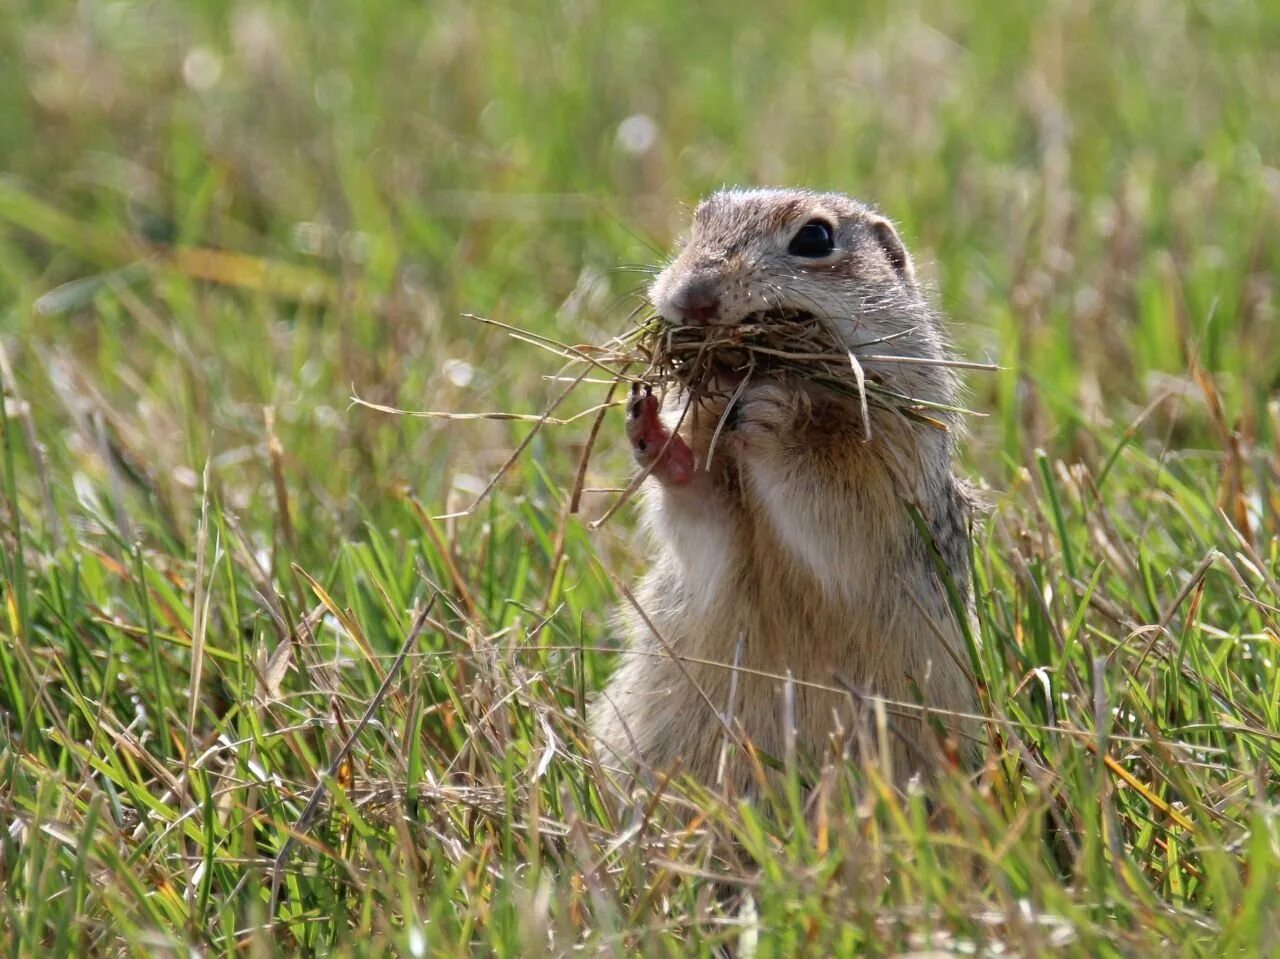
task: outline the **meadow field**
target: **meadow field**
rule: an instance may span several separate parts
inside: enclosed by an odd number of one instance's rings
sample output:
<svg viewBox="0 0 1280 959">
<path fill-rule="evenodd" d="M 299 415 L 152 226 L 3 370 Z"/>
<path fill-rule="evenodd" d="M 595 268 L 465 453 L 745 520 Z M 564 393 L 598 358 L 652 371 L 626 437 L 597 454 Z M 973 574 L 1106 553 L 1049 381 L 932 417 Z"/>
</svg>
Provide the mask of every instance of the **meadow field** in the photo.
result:
<svg viewBox="0 0 1280 959">
<path fill-rule="evenodd" d="M 724 942 L 761 956 L 1270 956 L 1280 954 L 1280 324 L 1280 6 L 1270 0 L 784 3 L 569 0 L 562 3 L 0 0 L 0 945 L 16 956 L 713 956 Z M 610 386 L 586 382 L 555 409 L 556 422 L 406 416 L 370 408 L 540 416 L 564 390 L 561 358 L 503 327 L 565 343 L 601 343 L 624 329 L 700 195 L 725 184 L 801 185 L 853 193 L 894 218 L 963 355 L 999 368 L 967 375 L 970 420 L 962 467 L 985 491 L 975 550 L 980 679 L 991 747 L 981 773 L 949 772 L 925 794 L 900 795 L 870 768 L 794 769 L 752 803 L 680 781 L 622 781 L 584 737 L 583 713 L 620 655 L 610 613 L 646 560 L 633 503 L 608 514 L 633 471 L 620 408 L 595 416 Z"/>
</svg>

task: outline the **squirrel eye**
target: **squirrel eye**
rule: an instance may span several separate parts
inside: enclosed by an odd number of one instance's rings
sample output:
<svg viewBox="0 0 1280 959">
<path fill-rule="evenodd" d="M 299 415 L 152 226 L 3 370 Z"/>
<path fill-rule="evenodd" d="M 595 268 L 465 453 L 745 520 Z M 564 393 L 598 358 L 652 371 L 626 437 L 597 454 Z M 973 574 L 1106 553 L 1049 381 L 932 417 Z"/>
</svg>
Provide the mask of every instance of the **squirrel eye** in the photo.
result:
<svg viewBox="0 0 1280 959">
<path fill-rule="evenodd" d="M 788 249 L 790 255 L 808 258 L 819 258 L 827 256 L 834 251 L 834 237 L 831 225 L 824 220 L 814 219 L 804 224 L 791 240 Z"/>
</svg>

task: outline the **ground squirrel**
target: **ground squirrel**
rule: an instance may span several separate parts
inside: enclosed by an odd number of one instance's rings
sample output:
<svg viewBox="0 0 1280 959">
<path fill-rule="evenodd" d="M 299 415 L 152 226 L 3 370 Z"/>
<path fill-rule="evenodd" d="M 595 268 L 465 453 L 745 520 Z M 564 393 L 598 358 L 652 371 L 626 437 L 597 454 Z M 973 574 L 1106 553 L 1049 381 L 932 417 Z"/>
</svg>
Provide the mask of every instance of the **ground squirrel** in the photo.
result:
<svg viewBox="0 0 1280 959">
<path fill-rule="evenodd" d="M 662 403 L 647 391 L 636 391 L 628 408 L 627 434 L 639 463 L 651 472 L 643 490 L 645 526 L 658 554 L 623 615 L 631 647 L 593 711 L 592 726 L 607 755 L 650 768 L 677 769 L 713 786 L 725 773 L 737 788 L 750 789 L 754 777 L 740 750 L 723 750 L 728 738 L 746 736 L 763 755 L 783 758 L 792 732 L 798 751 L 815 758 L 833 748 L 888 757 L 898 784 L 942 761 L 936 737 L 924 734 L 918 710 L 887 707 L 888 733 L 863 694 L 963 713 L 975 711 L 975 684 L 956 606 L 970 616 L 969 496 L 951 466 L 959 423 L 954 408 L 958 387 L 938 318 L 919 290 L 911 259 L 889 221 L 846 195 L 791 190 L 723 190 L 702 201 L 694 214 L 691 235 L 649 289 L 651 304 L 665 321 L 676 326 L 741 325 L 798 316 L 820 318 L 859 359 L 866 377 L 904 396 L 929 401 L 928 416 L 913 418 L 891 404 L 870 404 L 803 378 L 760 375 L 690 403 L 689 390 L 669 389 Z M 972 759 L 973 734 L 960 734 L 960 752 Z M 907 504 L 915 506 L 931 535 L 922 537 Z M 956 589 L 949 598 L 939 561 Z"/>
</svg>

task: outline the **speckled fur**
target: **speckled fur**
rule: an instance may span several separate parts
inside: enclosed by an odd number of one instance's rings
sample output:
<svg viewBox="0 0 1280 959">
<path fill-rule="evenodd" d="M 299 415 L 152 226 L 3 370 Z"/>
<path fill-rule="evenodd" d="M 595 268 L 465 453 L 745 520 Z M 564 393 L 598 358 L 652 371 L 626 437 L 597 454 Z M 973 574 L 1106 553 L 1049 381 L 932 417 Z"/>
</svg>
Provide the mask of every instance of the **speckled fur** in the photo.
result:
<svg viewBox="0 0 1280 959">
<path fill-rule="evenodd" d="M 873 406 L 868 440 L 857 402 L 801 382 L 753 382 L 741 397 L 705 468 L 721 407 L 703 402 L 684 413 L 688 398 L 674 392 L 666 398 L 663 419 L 689 443 L 702 469 L 686 487 L 646 481 L 643 516 L 657 556 L 634 596 L 645 615 L 626 607 L 622 614 L 631 648 L 591 715 L 598 739 L 615 758 L 658 770 L 677 767 L 711 786 L 718 781 L 727 718 L 765 754 L 781 758 L 785 751 L 784 681 L 776 677 L 795 676 L 793 723 L 799 748 L 813 757 L 830 749 L 887 751 L 898 783 L 940 761 L 936 746 L 910 711 L 890 709 L 888 742 L 876 743 L 874 724 L 849 696 L 804 685 L 850 686 L 894 700 L 965 712 L 975 710 L 975 692 L 960 631 L 935 568 L 904 504 L 914 503 L 926 518 L 953 580 L 968 597 L 969 498 L 951 470 L 957 422 L 942 431 Z M 862 351 L 940 359 L 947 355 L 941 328 L 917 288 L 910 260 L 888 221 L 846 196 L 791 190 L 717 192 L 696 209 L 691 237 L 651 287 L 657 311 L 671 318 L 692 284 L 711 284 L 720 299 L 716 323 L 732 324 L 761 309 L 787 307 L 826 316 L 848 347 L 911 329 L 912 333 Z M 864 362 L 865 369 L 906 394 L 954 403 L 958 384 L 949 368 Z M 807 261 L 787 254 L 788 242 L 800 226 L 816 216 L 836 225 L 836 253 L 823 261 Z M 736 787 L 750 789 L 752 777 L 739 752 L 726 771 Z M 731 668 L 737 656 L 740 668 L 731 702 Z"/>
</svg>

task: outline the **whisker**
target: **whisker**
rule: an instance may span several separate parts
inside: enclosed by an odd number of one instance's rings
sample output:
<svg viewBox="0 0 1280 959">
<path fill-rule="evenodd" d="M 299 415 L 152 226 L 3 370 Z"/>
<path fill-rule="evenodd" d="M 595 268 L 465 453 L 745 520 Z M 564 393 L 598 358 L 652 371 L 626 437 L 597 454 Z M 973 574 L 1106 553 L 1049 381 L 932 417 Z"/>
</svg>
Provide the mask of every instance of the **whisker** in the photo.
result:
<svg viewBox="0 0 1280 959">
<path fill-rule="evenodd" d="M 663 267 L 645 264 L 621 264 L 608 268 L 607 273 L 632 273 L 655 276 L 661 272 Z"/>
<path fill-rule="evenodd" d="M 827 312 L 813 297 L 791 286 L 781 287 L 771 283 L 770 287 L 783 296 L 798 298 L 812 308 L 814 314 Z M 796 274 L 784 274 L 777 271 L 771 271 L 768 275 L 772 279 L 794 280 L 799 278 Z"/>
</svg>

